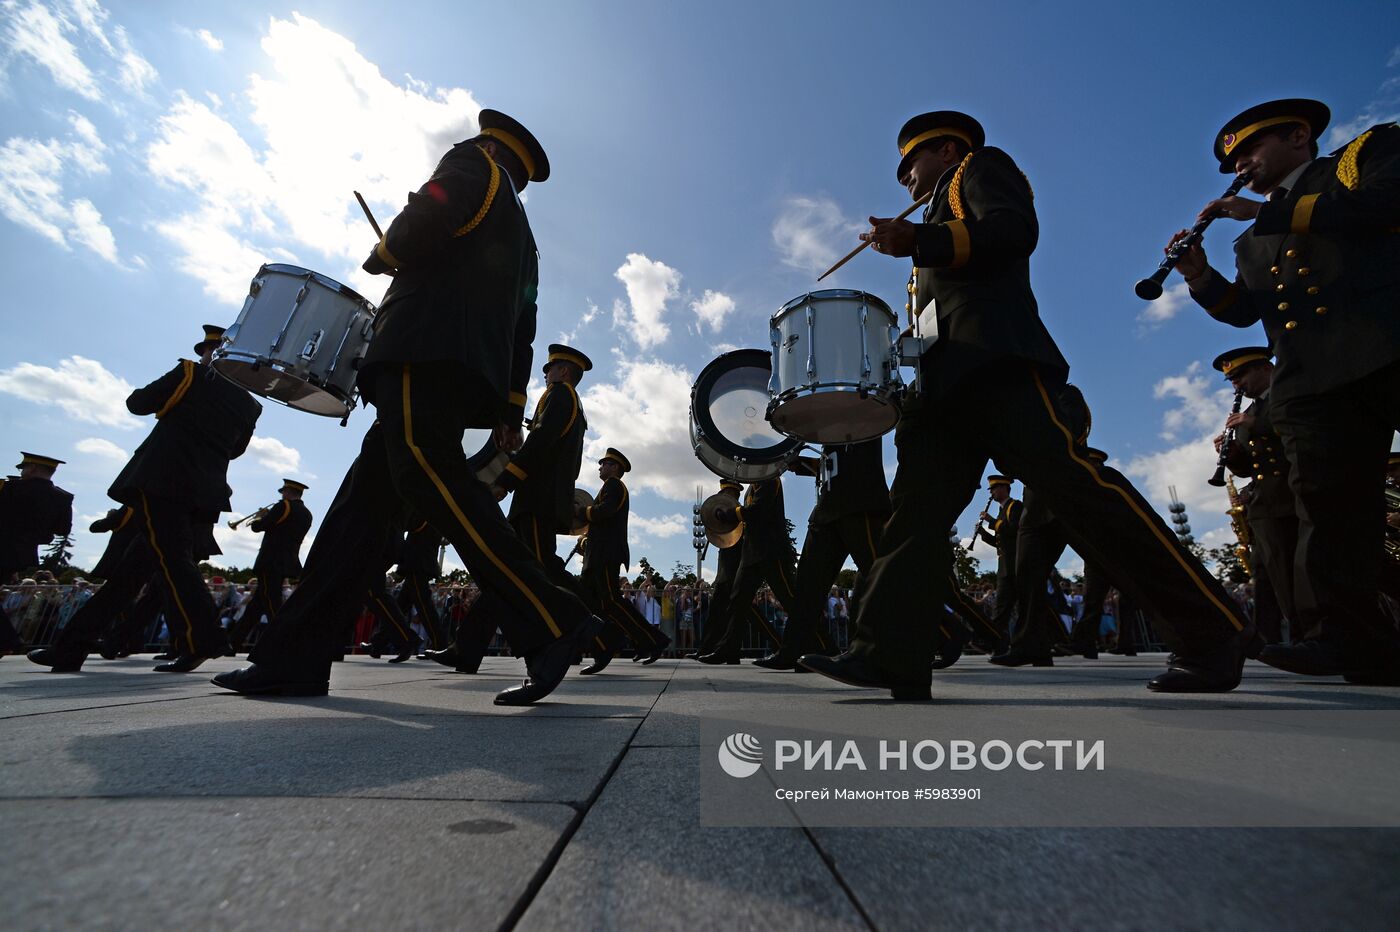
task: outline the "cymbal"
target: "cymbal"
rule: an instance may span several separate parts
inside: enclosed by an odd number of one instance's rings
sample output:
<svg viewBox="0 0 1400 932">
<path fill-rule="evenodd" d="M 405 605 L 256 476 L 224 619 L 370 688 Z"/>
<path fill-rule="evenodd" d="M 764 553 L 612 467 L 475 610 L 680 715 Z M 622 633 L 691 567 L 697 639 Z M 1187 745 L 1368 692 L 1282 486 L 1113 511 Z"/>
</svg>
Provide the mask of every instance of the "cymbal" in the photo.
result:
<svg viewBox="0 0 1400 932">
<path fill-rule="evenodd" d="M 738 543 L 742 539 L 743 525 L 735 518 L 720 519 L 718 512 L 722 509 L 734 509 L 738 504 L 738 498 L 726 490 L 709 496 L 701 505 L 700 515 L 708 541 L 718 548 L 726 549 Z"/>
<path fill-rule="evenodd" d="M 591 507 L 594 503 L 594 498 L 590 493 L 581 488 L 575 488 L 573 495 L 573 503 L 575 510 Z M 576 517 L 569 533 L 574 536 L 587 535 L 590 526 L 585 522 L 581 522 Z"/>
</svg>

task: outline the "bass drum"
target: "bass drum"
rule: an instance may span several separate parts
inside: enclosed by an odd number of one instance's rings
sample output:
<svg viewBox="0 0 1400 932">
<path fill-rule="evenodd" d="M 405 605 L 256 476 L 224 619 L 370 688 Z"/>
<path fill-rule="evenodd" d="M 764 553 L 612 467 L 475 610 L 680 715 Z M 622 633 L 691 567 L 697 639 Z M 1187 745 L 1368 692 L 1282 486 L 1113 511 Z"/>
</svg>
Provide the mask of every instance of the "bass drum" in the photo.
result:
<svg viewBox="0 0 1400 932">
<path fill-rule="evenodd" d="M 690 438 L 695 454 L 702 464 L 718 476 L 748 484 L 778 477 L 802 445 L 802 440 L 787 437 L 773 429 L 764 417 L 770 400 L 771 356 L 769 351 L 757 349 L 740 349 L 718 356 L 702 370 L 692 388 L 690 411 Z"/>
<path fill-rule="evenodd" d="M 480 481 L 488 485 L 493 484 L 503 471 L 510 460 L 509 455 L 496 448 L 493 433 L 490 429 L 468 428 L 464 433 L 462 442 L 463 450 L 468 456 L 468 466 Z"/>
</svg>

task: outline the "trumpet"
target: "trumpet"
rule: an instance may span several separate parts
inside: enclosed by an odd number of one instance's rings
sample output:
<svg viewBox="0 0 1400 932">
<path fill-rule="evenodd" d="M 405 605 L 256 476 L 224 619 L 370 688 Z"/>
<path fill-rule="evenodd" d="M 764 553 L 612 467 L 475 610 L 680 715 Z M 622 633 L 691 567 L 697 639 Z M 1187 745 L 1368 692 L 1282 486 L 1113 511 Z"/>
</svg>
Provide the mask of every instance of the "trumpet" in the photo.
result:
<svg viewBox="0 0 1400 932">
<path fill-rule="evenodd" d="M 228 521 L 227 524 L 230 529 L 236 530 L 243 524 L 249 521 L 257 519 L 267 514 L 270 510 L 272 506 L 267 506 L 259 509 L 253 513 L 242 518 Z"/>
<path fill-rule="evenodd" d="M 1204 231 L 1213 220 L 1214 216 L 1208 216 L 1197 221 L 1185 236 L 1173 243 L 1156 271 L 1149 277 L 1138 281 L 1135 286 L 1135 294 L 1140 298 L 1146 300 L 1155 300 L 1163 294 L 1163 284 L 1186 250 L 1200 242 Z M 1226 190 L 1222 198 L 1235 196 L 1253 178 L 1249 172 L 1237 176 L 1234 181 Z"/>
</svg>

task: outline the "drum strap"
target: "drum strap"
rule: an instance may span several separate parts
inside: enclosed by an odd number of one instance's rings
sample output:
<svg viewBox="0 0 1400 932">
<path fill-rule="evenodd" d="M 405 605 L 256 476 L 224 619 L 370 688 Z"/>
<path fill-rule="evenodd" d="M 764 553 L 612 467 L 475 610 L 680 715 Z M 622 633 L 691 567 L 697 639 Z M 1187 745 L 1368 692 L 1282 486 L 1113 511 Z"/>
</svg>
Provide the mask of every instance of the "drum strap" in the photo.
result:
<svg viewBox="0 0 1400 932">
<path fill-rule="evenodd" d="M 481 207 L 472 219 L 453 233 L 453 238 L 457 238 L 465 235 L 473 230 L 482 222 L 492 206 L 500 184 L 500 170 L 496 162 L 482 150 L 483 156 L 487 158 L 491 171 L 486 197 Z"/>
</svg>

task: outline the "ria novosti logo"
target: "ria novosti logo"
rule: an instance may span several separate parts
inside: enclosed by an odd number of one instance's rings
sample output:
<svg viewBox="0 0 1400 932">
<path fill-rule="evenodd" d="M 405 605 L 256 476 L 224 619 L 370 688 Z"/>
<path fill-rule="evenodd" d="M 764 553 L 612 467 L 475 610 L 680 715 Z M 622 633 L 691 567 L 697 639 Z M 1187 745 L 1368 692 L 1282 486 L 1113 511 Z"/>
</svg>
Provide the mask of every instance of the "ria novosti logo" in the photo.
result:
<svg viewBox="0 0 1400 932">
<path fill-rule="evenodd" d="M 762 746 L 758 739 L 747 733 L 736 733 L 729 736 L 718 748 L 718 760 L 721 767 L 727 775 L 737 778 L 746 778 L 757 772 L 762 765 Z"/>
</svg>

